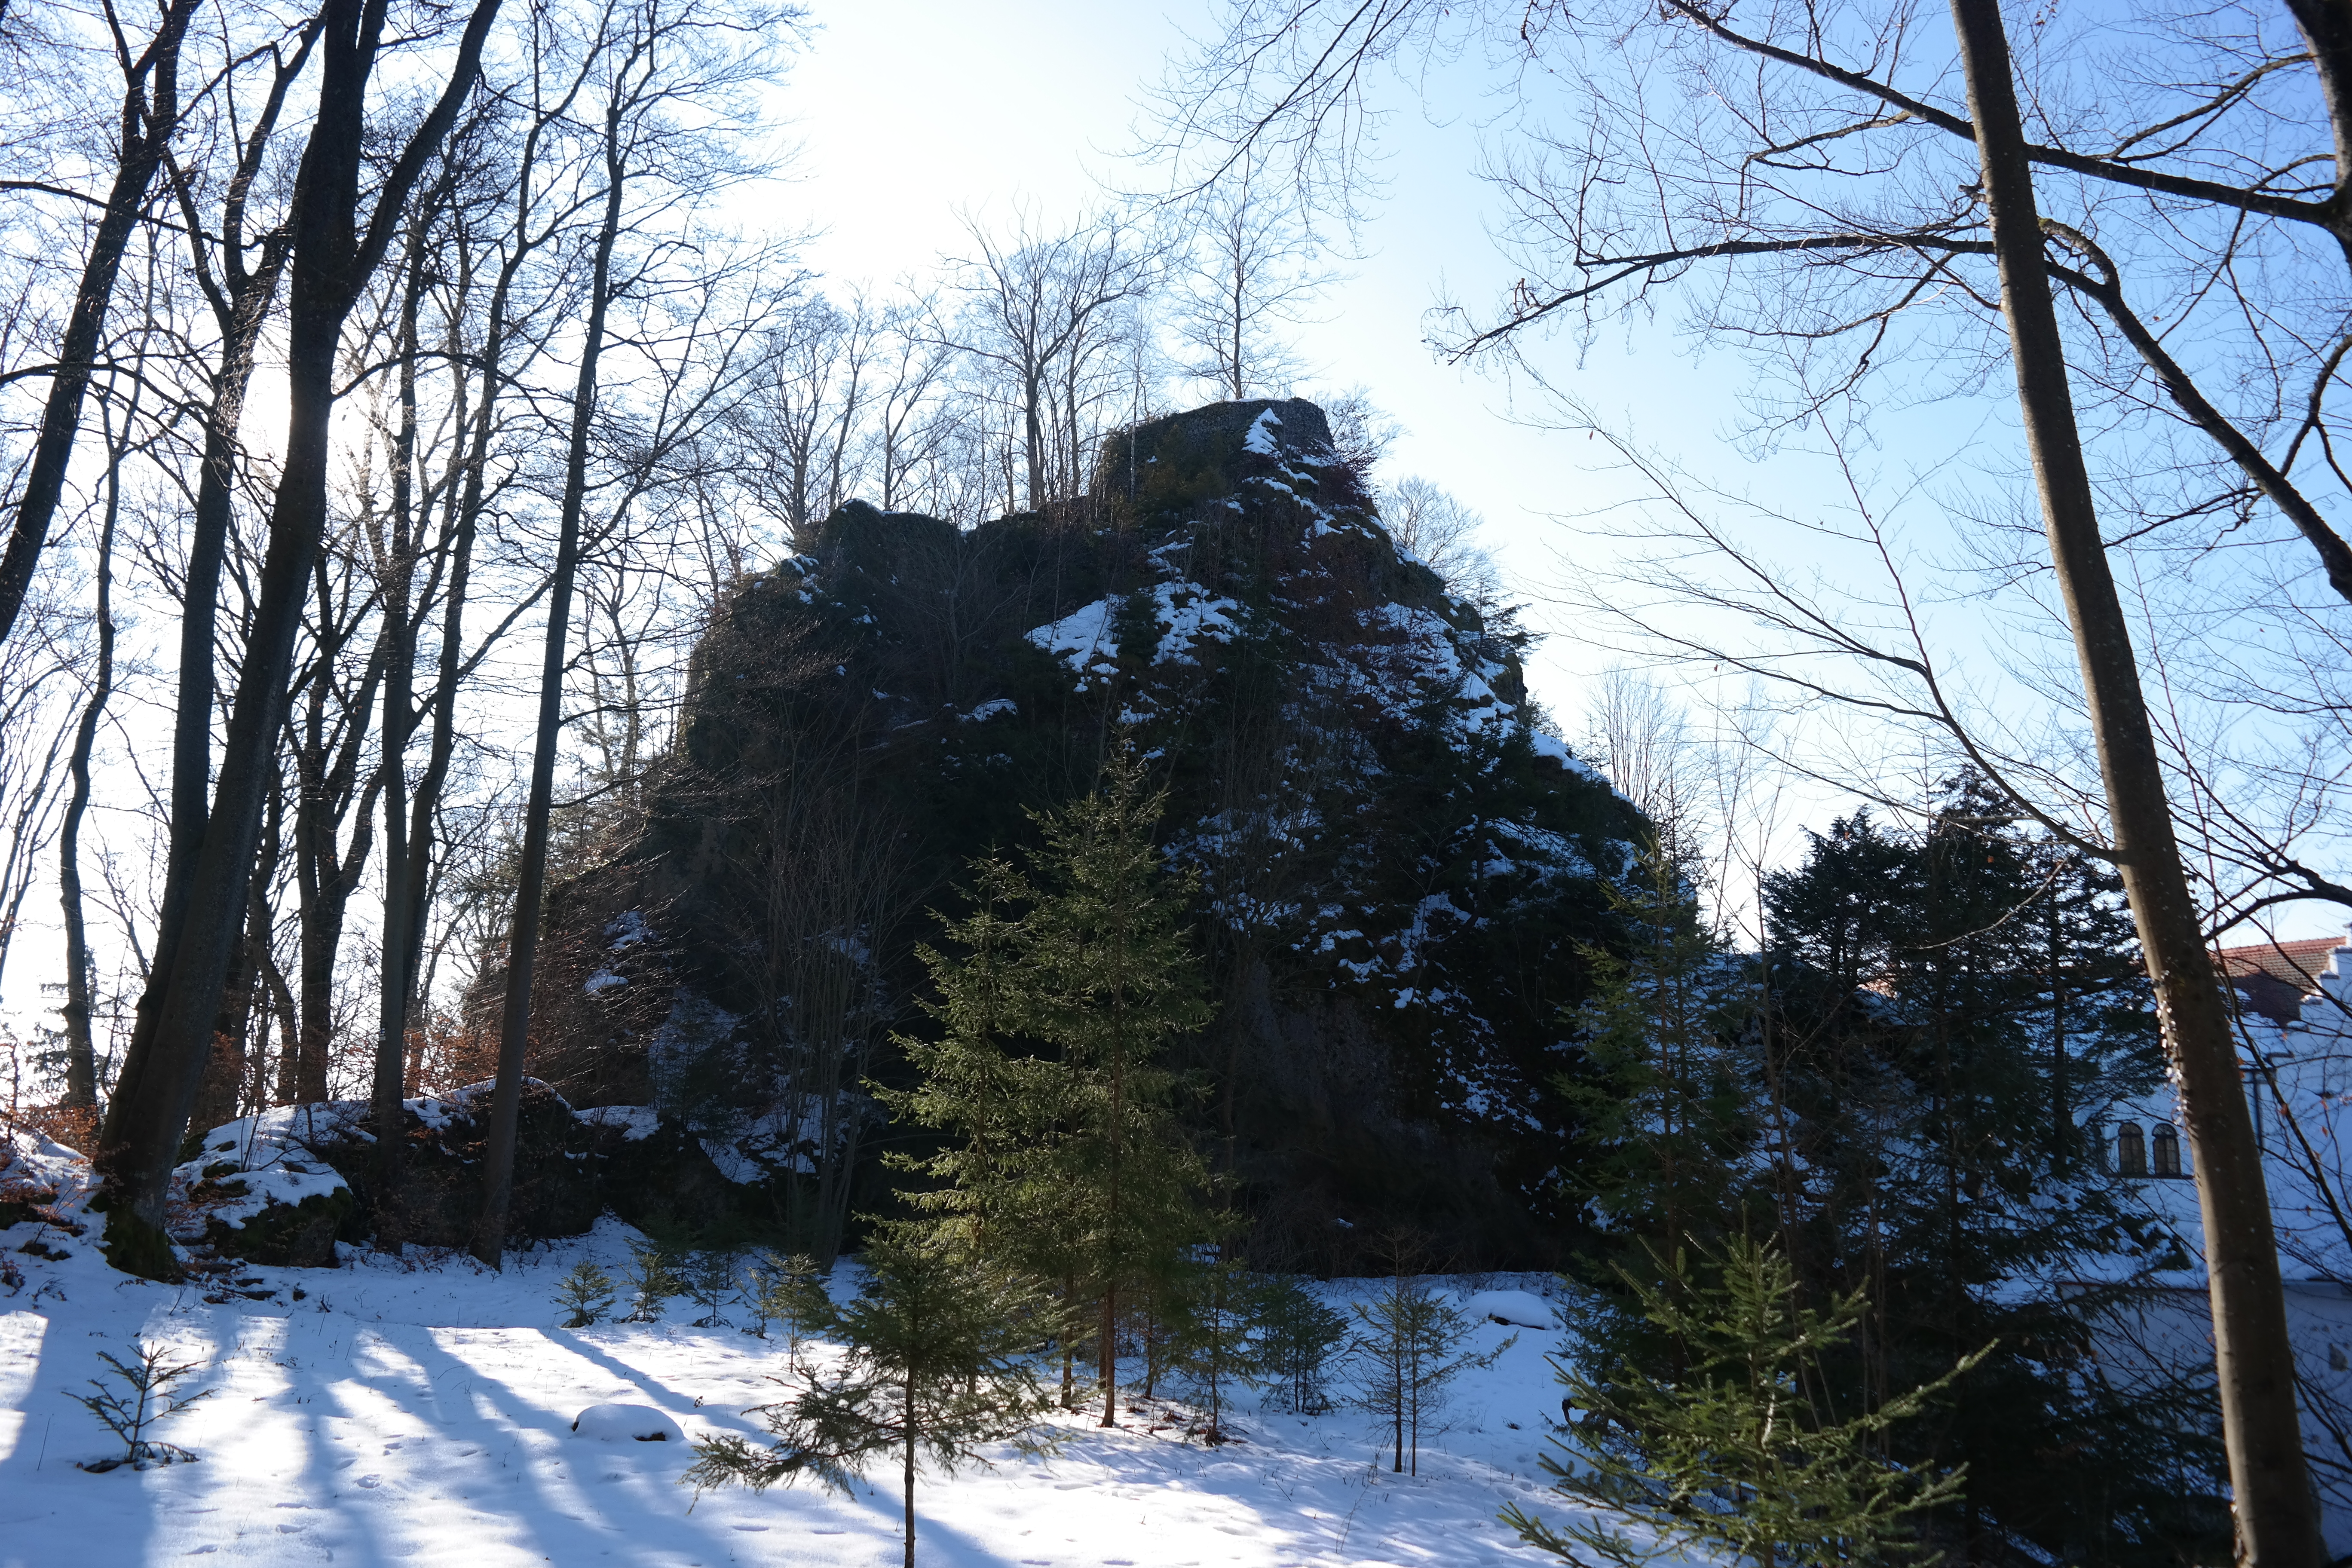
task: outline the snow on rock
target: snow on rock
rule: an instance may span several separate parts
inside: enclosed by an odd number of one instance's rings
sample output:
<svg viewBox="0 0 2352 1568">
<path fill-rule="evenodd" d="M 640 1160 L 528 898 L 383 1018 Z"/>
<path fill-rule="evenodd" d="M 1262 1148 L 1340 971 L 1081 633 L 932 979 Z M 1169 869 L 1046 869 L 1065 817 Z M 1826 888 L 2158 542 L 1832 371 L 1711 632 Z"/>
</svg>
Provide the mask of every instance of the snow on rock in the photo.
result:
<svg viewBox="0 0 2352 1568">
<path fill-rule="evenodd" d="M 591 1126 L 618 1130 L 624 1142 L 641 1142 L 653 1136 L 658 1127 L 659 1118 L 656 1108 L 648 1106 L 611 1105 L 587 1109 L 574 1112 L 581 1121 Z"/>
<path fill-rule="evenodd" d="M 1250 453 L 1267 456 L 1276 455 L 1280 448 L 1278 433 L 1283 422 L 1271 407 L 1259 414 L 1252 423 L 1244 439 L 1244 448 Z"/>
<path fill-rule="evenodd" d="M 1549 1330 L 1559 1327 L 1555 1305 L 1528 1291 L 1512 1289 L 1480 1290 L 1468 1298 L 1462 1310 L 1468 1315 L 1496 1323 Z"/>
<path fill-rule="evenodd" d="M 1098 668 L 1108 669 L 1116 664 L 1116 647 L 1110 637 L 1110 623 L 1119 601 L 1108 597 L 1086 605 L 1059 619 L 1026 633 L 1027 641 L 1064 661 L 1080 677 L 1079 690 L 1086 689 L 1085 679 Z"/>
<path fill-rule="evenodd" d="M 1530 726 L 1528 733 L 1530 743 L 1538 755 L 1555 761 L 1569 772 L 1597 780 L 1603 776 L 1595 769 L 1572 754 L 1566 744 L 1556 737 Z"/>
<path fill-rule="evenodd" d="M 582 1410 L 570 1425 L 572 1431 L 582 1438 L 608 1442 L 625 1441 L 663 1441 L 682 1443 L 685 1439 L 682 1428 L 664 1413 L 648 1405 L 626 1404 L 597 1404 Z"/>
<path fill-rule="evenodd" d="M 616 973 L 608 968 L 600 968 L 583 983 L 583 990 L 586 994 L 592 995 L 599 994 L 604 991 L 629 984 L 627 978 Z"/>
<path fill-rule="evenodd" d="M 1192 646 L 1202 641 L 1231 642 L 1239 633 L 1240 605 L 1229 597 L 1211 595 L 1197 584 L 1181 581 L 1159 584 L 1153 588 L 1155 618 L 1160 628 L 1160 639 L 1153 662 L 1198 663 Z"/>
<path fill-rule="evenodd" d="M 78 1206 L 94 1188 L 88 1160 L 77 1151 L 57 1142 L 34 1128 L 18 1123 L 0 1123 L 0 1225 L 8 1224 L 12 1205 L 28 1209 L 46 1205 Z"/>
<path fill-rule="evenodd" d="M 372 1142 L 358 1124 L 369 1109 L 363 1101 L 339 1101 L 276 1108 L 216 1127 L 205 1135 L 197 1156 L 173 1169 L 168 1229 L 176 1241 L 205 1241 L 226 1255 L 292 1266 L 332 1266 L 335 1230 L 356 1202 L 343 1177 L 314 1150 L 320 1144 Z"/>
</svg>

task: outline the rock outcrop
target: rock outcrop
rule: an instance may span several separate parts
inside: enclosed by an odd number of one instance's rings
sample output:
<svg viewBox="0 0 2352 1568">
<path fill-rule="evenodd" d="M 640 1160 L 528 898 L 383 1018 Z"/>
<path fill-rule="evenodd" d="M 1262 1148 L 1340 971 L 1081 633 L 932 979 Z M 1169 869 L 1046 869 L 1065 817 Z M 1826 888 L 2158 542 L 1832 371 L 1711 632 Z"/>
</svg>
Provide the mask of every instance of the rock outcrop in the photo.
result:
<svg viewBox="0 0 2352 1568">
<path fill-rule="evenodd" d="M 1342 1268 L 1380 1232 L 1411 1226 L 1466 1268 L 1549 1263 L 1562 1235 L 1555 1189 L 1565 1114 L 1549 1089 L 1569 1007 L 1587 991 L 1585 951 L 1615 936 L 1604 890 L 1639 824 L 1629 807 L 1537 723 L 1523 686 L 1520 632 L 1486 616 L 1393 542 L 1311 403 L 1233 402 L 1145 424 L 1106 441 L 1087 501 L 961 531 L 935 519 L 850 503 L 825 522 L 814 549 L 740 583 L 698 651 L 677 750 L 661 773 L 641 835 L 561 892 L 532 1070 L 578 1103 L 654 1101 L 703 1131 L 767 1127 L 770 1156 L 818 1221 L 880 1202 L 879 1129 L 858 1085 L 898 1071 L 888 1031 L 921 1027 L 914 945 L 937 931 L 925 909 L 954 910 L 970 858 L 1032 841 L 1028 815 L 1087 790 L 1114 732 L 1130 733 L 1170 793 L 1164 850 L 1202 878 L 1192 924 L 1215 988 L 1217 1020 L 1183 1052 L 1203 1091 L 1191 1115 L 1214 1165 L 1233 1174 L 1265 1260 Z"/>
</svg>

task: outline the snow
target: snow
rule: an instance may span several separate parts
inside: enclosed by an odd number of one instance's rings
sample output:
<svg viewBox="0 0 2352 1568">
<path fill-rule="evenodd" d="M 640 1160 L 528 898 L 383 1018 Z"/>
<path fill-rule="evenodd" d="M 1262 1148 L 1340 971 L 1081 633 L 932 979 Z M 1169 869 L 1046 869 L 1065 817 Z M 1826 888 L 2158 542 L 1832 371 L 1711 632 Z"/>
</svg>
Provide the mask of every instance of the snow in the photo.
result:
<svg viewBox="0 0 2352 1568">
<path fill-rule="evenodd" d="M 1116 654 L 1105 645 L 1118 600 L 1108 597 L 1089 604 L 1066 616 L 1026 633 L 1027 641 L 1060 658 L 1083 677 L 1097 663 L 1112 663 Z"/>
<path fill-rule="evenodd" d="M 1555 1304 L 1526 1290 L 1489 1290 L 1474 1292 L 1464 1304 L 1462 1310 L 1472 1316 L 1502 1323 L 1549 1330 L 1559 1326 Z"/>
<path fill-rule="evenodd" d="M 613 1105 L 593 1108 L 574 1112 L 579 1121 L 591 1125 L 619 1129 L 624 1142 L 637 1142 L 651 1137 L 658 1127 L 658 1112 L 656 1107 Z"/>
<path fill-rule="evenodd" d="M 361 1102 L 333 1102 L 296 1108 L 278 1108 L 220 1126 L 208 1133 L 195 1157 L 173 1169 L 173 1183 L 183 1190 L 196 1185 L 209 1170 L 219 1183 L 212 1191 L 227 1194 L 226 1202 L 205 1203 L 195 1226 L 214 1219 L 238 1229 L 273 1203 L 297 1206 L 308 1197 L 330 1195 L 346 1185 L 341 1176 L 310 1152 L 308 1145 L 323 1138 L 366 1138 L 349 1124 L 367 1110 Z"/>
<path fill-rule="evenodd" d="M 1152 587 L 1152 613 L 1160 635 L 1153 663 L 1198 663 L 1196 645 L 1206 642 L 1232 642 L 1240 633 L 1241 605 L 1232 598 L 1211 595 L 1197 584 L 1179 579 L 1159 583 Z M 1026 634 L 1027 641 L 1062 660 L 1079 679 L 1078 690 L 1097 668 L 1113 666 L 1120 650 L 1113 635 L 1113 623 L 1127 600 L 1116 595 L 1100 599 Z"/>
<path fill-rule="evenodd" d="M 622 1404 L 598 1404 L 583 1410 L 571 1423 L 572 1431 L 581 1438 L 601 1441 L 664 1441 L 683 1443 L 686 1437 L 678 1424 L 658 1409 L 642 1405 Z"/>
<path fill-rule="evenodd" d="M 1154 663 L 1197 663 L 1191 646 L 1199 641 L 1231 642 L 1239 633 L 1240 605 L 1230 597 L 1213 596 L 1190 582 L 1171 582 L 1155 585 L 1155 617 L 1162 630 Z"/>
<path fill-rule="evenodd" d="M 1599 771 L 1572 754 L 1562 741 L 1531 726 L 1528 731 L 1530 743 L 1537 755 L 1549 758 L 1559 763 L 1565 770 L 1599 781 L 1602 776 Z"/>
<path fill-rule="evenodd" d="M 1253 422 L 1244 439 L 1244 449 L 1253 454 L 1272 456 L 1279 450 L 1279 432 L 1283 421 L 1269 408 L 1261 413 Z"/>
<path fill-rule="evenodd" d="M 496 1274 L 458 1255 L 346 1254 L 341 1269 L 243 1268 L 265 1300 L 133 1280 L 108 1270 L 87 1238 L 63 1240 L 64 1262 L 16 1255 L 33 1226 L 0 1234 L 31 1279 L 13 1299 L 0 1297 L 0 1568 L 159 1564 L 215 1556 L 267 1568 L 321 1563 L 614 1565 L 877 1568 L 898 1561 L 895 1461 L 846 1498 L 812 1487 L 694 1494 L 676 1483 L 694 1457 L 682 1441 L 726 1431 L 765 1436 L 745 1407 L 778 1396 L 786 1347 L 735 1330 L 657 1323 L 557 1329 L 556 1282 L 583 1258 L 619 1274 L 632 1232 L 608 1217 L 587 1237 L 515 1256 Z M 1543 1359 L 1553 1337 L 1479 1322 L 1477 1349 L 1521 1334 L 1493 1369 L 1464 1381 L 1446 1415 L 1450 1429 L 1423 1443 L 1419 1479 L 1390 1475 L 1379 1436 L 1354 1412 L 1307 1417 L 1242 1408 L 1241 1442 L 1210 1450 L 1182 1437 L 1181 1411 L 1155 1402 L 1103 1432 L 1087 1414 L 1057 1418 L 1066 1444 L 1044 1460 L 1003 1449 L 950 1479 L 925 1468 L 918 1495 L 918 1562 L 944 1568 L 1444 1563 L 1468 1568 L 1538 1562 L 1494 1518 L 1509 1500 L 1565 1515 L 1536 1468 L 1559 1393 Z M 110 1440 L 67 1394 L 100 1371 L 96 1352 L 121 1353 L 138 1338 L 171 1344 L 213 1394 L 161 1430 L 204 1462 L 95 1477 L 72 1466 L 104 1454 Z M 659 1421 L 667 1441 L 598 1440 L 614 1406 L 646 1413 L 610 1418 L 623 1427 Z M 1335 1306 L 1381 1288 L 1368 1280 L 1327 1288 Z M 833 1287 L 845 1300 L 855 1270 L 845 1265 Z"/>
<path fill-rule="evenodd" d="M 606 990 L 628 984 L 627 979 L 607 968 L 601 968 L 583 983 L 583 992 L 590 995 L 596 995 Z"/>
</svg>

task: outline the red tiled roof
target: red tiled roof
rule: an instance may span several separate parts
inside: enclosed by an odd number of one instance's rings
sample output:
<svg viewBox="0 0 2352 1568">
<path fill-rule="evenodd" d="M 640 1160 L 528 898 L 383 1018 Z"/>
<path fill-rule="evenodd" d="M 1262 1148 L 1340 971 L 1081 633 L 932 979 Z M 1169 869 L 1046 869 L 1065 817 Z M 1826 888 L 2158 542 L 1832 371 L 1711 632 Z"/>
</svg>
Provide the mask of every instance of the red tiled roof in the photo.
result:
<svg viewBox="0 0 2352 1568">
<path fill-rule="evenodd" d="M 2261 973 L 2298 987 L 2305 994 L 2316 994 L 2318 976 L 2327 972 L 2333 953 L 2352 944 L 2352 939 L 2334 936 L 2255 945 L 2220 950 L 2218 956 L 2227 975 L 2235 979 Z"/>
<path fill-rule="evenodd" d="M 2352 944 L 2352 938 L 2329 937 L 2223 949 L 2216 953 L 2224 974 L 2245 998 L 2250 1010 L 2284 1026 L 2298 1021 L 2305 998 L 2319 992 L 2318 978 L 2328 970 L 2335 953 Z M 2352 962 L 2346 963 L 2346 971 L 2352 971 Z"/>
</svg>

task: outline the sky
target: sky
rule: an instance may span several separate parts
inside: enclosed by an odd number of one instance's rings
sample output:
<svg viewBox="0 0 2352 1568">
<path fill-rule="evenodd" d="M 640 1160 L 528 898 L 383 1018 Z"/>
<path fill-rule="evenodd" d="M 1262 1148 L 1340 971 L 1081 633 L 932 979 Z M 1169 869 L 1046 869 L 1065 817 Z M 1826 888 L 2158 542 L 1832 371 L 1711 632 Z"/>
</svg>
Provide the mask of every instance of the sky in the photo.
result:
<svg viewBox="0 0 2352 1568">
<path fill-rule="evenodd" d="M 1211 7 L 1097 6 L 1059 0 L 995 0 L 978 5 L 906 0 L 886 6 L 817 3 L 810 45 L 773 105 L 797 149 L 793 183 L 760 192 L 771 220 L 820 225 L 807 259 L 832 282 L 884 286 L 967 250 L 963 216 L 1001 221 L 1024 204 L 1051 221 L 1101 202 L 1108 185 L 1147 185 L 1154 173 L 1122 157 L 1136 142 L 1139 99 L 1168 55 L 1210 26 Z M 1423 341 L 1423 314 L 1446 292 L 1480 303 L 1515 275 L 1486 235 L 1490 194 L 1475 178 L 1482 75 L 1466 60 L 1430 80 L 1430 100 L 1461 108 L 1438 120 L 1400 83 L 1387 98 L 1395 110 L 1379 137 L 1387 188 L 1321 308 L 1293 334 L 1316 373 L 1305 392 L 1361 386 L 1402 428 L 1382 478 L 1423 475 L 1475 509 L 1488 522 L 1482 541 L 1515 588 L 1538 596 L 1596 547 L 1557 519 L 1601 503 L 1618 491 L 1587 440 L 1532 426 L 1543 405 L 1495 373 L 1441 364 Z M 1546 367 L 1632 429 L 1731 427 L 1736 366 L 1695 361 L 1661 328 L 1606 345 L 1578 366 L 1562 352 Z M 1573 732 L 1590 679 L 1617 658 L 1573 638 L 1550 637 L 1539 647 L 1529 671 L 1538 697 Z"/>
<path fill-rule="evenodd" d="M 834 283 L 886 286 L 964 250 L 964 216 L 999 222 L 1024 203 L 1044 219 L 1066 222 L 1114 186 L 1149 186 L 1154 172 L 1123 159 L 1136 144 L 1142 98 L 1170 55 L 1215 25 L 1213 1 L 1106 6 L 1070 0 L 896 0 L 887 5 L 812 0 L 810 42 L 774 104 L 798 150 L 793 183 L 761 191 L 772 220 L 819 226 L 807 258 Z M 1360 385 L 1403 427 L 1383 478 L 1425 475 L 1486 517 L 1485 544 L 1543 637 L 1528 662 L 1531 689 L 1574 741 L 1599 674 L 1625 656 L 1598 644 L 1556 602 L 1562 584 L 1610 563 L 1618 547 L 1580 516 L 1628 500 L 1634 492 L 1601 443 L 1543 426 L 1549 407 L 1540 392 L 1494 371 L 1442 364 L 1423 341 L 1423 314 L 1443 296 L 1481 305 L 1518 275 L 1490 236 L 1496 199 L 1476 174 L 1494 77 L 1475 48 L 1380 93 L 1390 113 L 1374 139 L 1387 184 L 1318 321 L 1295 333 L 1316 374 L 1306 393 Z M 1621 329 L 1582 350 L 1562 340 L 1535 345 L 1530 357 L 1548 379 L 1634 443 L 1727 491 L 1761 495 L 1793 510 L 1842 504 L 1840 477 L 1798 442 L 1761 458 L 1739 437 L 1749 362 L 1683 335 L 1669 315 Z M 1949 399 L 1880 420 L 1867 460 L 1886 494 L 1906 493 L 1903 544 L 1918 572 L 1964 553 L 1945 515 L 1960 496 L 2017 505 L 2018 442 L 2003 384 L 1985 399 Z M 1927 609 L 1953 673 L 1982 691 L 2002 687 L 2019 664 L 2042 660 L 2063 679 L 2073 667 L 2061 626 L 2027 610 L 2002 617 L 1949 600 Z M 1808 569 L 1868 582 L 1876 564 L 1748 515 L 1741 540 Z M 1799 825 L 1819 828 L 1854 800 L 1833 786 L 1799 783 L 1784 797 L 1778 854 L 1800 849 Z M 2289 910 L 2280 935 L 2343 931 L 2340 910 Z M 1695 711 L 1738 699 L 1705 670 L 1659 672 L 1665 681 L 1697 680 Z"/>
<path fill-rule="evenodd" d="M 1122 157 L 1137 142 L 1141 99 L 1170 55 L 1213 20 L 1207 0 L 1169 10 L 1033 0 L 961 5 L 919 0 L 882 6 L 820 3 L 809 45 L 773 105 L 797 150 L 793 182 L 760 192 L 768 222 L 813 222 L 823 229 L 807 258 L 833 284 L 886 286 L 964 249 L 964 214 L 989 224 L 1026 205 L 1046 220 L 1068 219 L 1115 186 L 1150 186 L 1157 172 Z M 1573 520 L 1627 493 L 1601 446 L 1541 426 L 1546 402 L 1495 371 L 1442 364 L 1424 341 L 1423 316 L 1444 295 L 1482 304 L 1517 274 L 1487 235 L 1493 195 L 1476 177 L 1487 76 L 1475 55 L 1383 92 L 1391 112 L 1376 139 L 1385 185 L 1316 320 L 1294 333 L 1315 374 L 1305 393 L 1360 386 L 1402 427 L 1382 477 L 1425 476 L 1485 516 L 1486 547 L 1545 636 L 1529 660 L 1530 687 L 1572 741 L 1581 726 L 1595 676 L 1624 657 L 1581 636 L 1546 602 L 1555 585 L 1607 561 L 1612 547 Z M 1727 355 L 1698 355 L 1663 321 L 1608 338 L 1580 356 L 1565 342 L 1538 348 L 1544 374 L 1633 437 L 1745 484 L 1762 472 L 1731 453 L 1746 367 Z M 1832 791 L 1806 787 L 1796 816 L 1822 823 L 1845 803 Z"/>
<path fill-rule="evenodd" d="M 964 216 L 998 224 L 1024 204 L 1045 223 L 1068 222 L 1112 187 L 1149 184 L 1153 172 L 1122 160 L 1135 143 L 1141 96 L 1174 49 L 1214 23 L 1213 1 L 1108 5 L 1068 0 L 893 0 L 887 5 L 809 0 L 809 36 L 769 106 L 793 153 L 790 177 L 743 189 L 736 216 L 746 228 L 816 229 L 804 256 L 830 289 L 886 288 L 966 249 Z M 1316 321 L 1297 329 L 1297 345 L 1317 371 L 1304 393 L 1360 386 L 1402 426 L 1384 478 L 1425 475 L 1486 517 L 1485 545 L 1543 637 L 1528 660 L 1531 689 L 1571 741 L 1578 740 L 1598 675 L 1624 656 L 1596 642 L 1556 601 L 1562 584 L 1610 565 L 1617 547 L 1579 518 L 1631 494 L 1601 443 L 1543 427 L 1543 397 L 1494 371 L 1441 364 L 1423 341 L 1423 314 L 1443 296 L 1480 304 L 1517 275 L 1489 236 L 1496 198 L 1477 177 L 1488 73 L 1475 54 L 1411 82 L 1388 81 L 1377 145 L 1387 184 Z M 1626 436 L 1724 489 L 1762 494 L 1795 510 L 1835 501 L 1832 475 L 1795 449 L 1759 461 L 1737 436 L 1751 364 L 1732 352 L 1694 344 L 1667 318 L 1610 333 L 1583 352 L 1558 340 L 1534 350 L 1544 374 Z M 1875 458 L 1897 483 L 1959 451 L 1994 465 L 2014 460 L 2004 402 L 1945 402 L 1884 429 Z M 1963 679 L 1992 686 L 2001 656 L 2052 629 L 1999 623 L 1964 605 L 1944 605 L 1941 627 Z M 1785 858 L 1855 800 L 1836 787 L 1799 782 L 1781 799 L 1772 854 Z M 0 1004 L 10 1014 L 47 1013 L 37 994 L 45 965 L 21 947 Z M 1907 526 L 1920 561 L 1948 558 L 1957 549 L 1929 498 Z M 1749 521 L 1744 541 L 1821 568 L 1820 542 Z M 2286 911 L 2277 933 L 2294 938 L 2344 930 L 2340 912 L 2315 907 Z M 275 410 L 256 408 L 255 428 L 275 427 Z M 1708 672 L 1660 671 L 1669 682 Z"/>
</svg>

